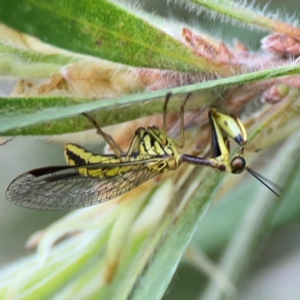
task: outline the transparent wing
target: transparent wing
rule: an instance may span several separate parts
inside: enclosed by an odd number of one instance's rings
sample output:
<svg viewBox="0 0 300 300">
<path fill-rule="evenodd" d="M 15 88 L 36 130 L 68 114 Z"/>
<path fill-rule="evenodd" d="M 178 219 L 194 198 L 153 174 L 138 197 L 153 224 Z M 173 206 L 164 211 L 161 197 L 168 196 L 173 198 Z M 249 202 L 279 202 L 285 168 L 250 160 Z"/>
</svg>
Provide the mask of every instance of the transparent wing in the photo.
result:
<svg viewBox="0 0 300 300">
<path fill-rule="evenodd" d="M 29 171 L 20 175 L 14 179 L 7 189 L 6 194 L 6 199 L 16 205 L 28 208 L 42 210 L 70 210 L 94 205 L 117 197 L 129 191 L 153 177 L 159 174 L 159 168 L 155 168 L 155 161 L 152 160 L 152 165 L 150 166 L 145 163 L 139 164 L 135 164 L 133 170 L 129 170 L 124 174 L 104 179 L 83 176 L 78 174 L 77 167 L 67 166 L 48 167 Z M 86 168 L 93 169 L 97 169 L 92 165 L 87 165 Z M 158 159 L 157 163 L 162 163 L 164 159 Z M 113 168 L 114 166 L 105 166 Z"/>
</svg>

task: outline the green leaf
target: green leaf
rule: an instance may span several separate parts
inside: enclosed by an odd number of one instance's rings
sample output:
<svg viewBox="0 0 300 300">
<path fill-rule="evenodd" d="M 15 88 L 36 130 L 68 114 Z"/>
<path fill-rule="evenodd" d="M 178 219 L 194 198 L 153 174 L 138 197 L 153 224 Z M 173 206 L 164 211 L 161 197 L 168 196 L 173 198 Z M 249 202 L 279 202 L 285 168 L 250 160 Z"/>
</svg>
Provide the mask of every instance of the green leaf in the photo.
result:
<svg viewBox="0 0 300 300">
<path fill-rule="evenodd" d="M 97 1 L 89 0 L 71 1 L 63 0 L 45 1 L 13 0 L 9 2 L 0 0 L 0 21 L 18 30 L 37 37 L 46 42 L 75 52 L 90 55 L 133 66 L 149 67 L 163 69 L 169 69 L 181 71 L 197 71 L 205 69 L 213 71 L 214 68 L 221 68 L 217 64 L 211 63 L 200 57 L 196 58 L 191 49 L 181 43 L 158 28 L 152 25 L 134 13 L 135 9 L 131 11 L 114 2 L 105 0 Z"/>
<path fill-rule="evenodd" d="M 80 60 L 79 56 L 72 53 L 55 48 L 41 42 L 36 39 L 17 32 L 1 24 L 0 25 L 0 75 L 5 77 L 22 78 L 47 78 L 52 74 L 60 71 L 61 68 L 66 65 Z"/>
<path fill-rule="evenodd" d="M 189 107 L 194 109 L 213 104 L 218 99 L 214 94 L 219 88 L 232 86 L 244 83 L 287 75 L 296 74 L 300 72 L 300 66 L 298 65 L 280 67 L 216 80 L 191 85 L 133 95 L 107 100 L 102 100 L 69 106 L 71 102 L 75 102 L 87 101 L 87 99 L 55 98 L 0 98 L 0 116 L 15 115 L 9 118 L 5 117 L 0 119 L 0 132 L 6 132 L 6 135 L 35 134 L 49 134 L 71 132 L 85 129 L 92 128 L 88 121 L 78 115 L 75 119 L 66 120 L 62 120 L 58 123 L 50 123 L 46 126 L 39 126 L 32 128 L 12 131 L 14 129 L 75 116 L 85 112 L 97 111 L 94 117 L 98 121 L 100 126 L 105 126 L 115 124 L 144 116 L 151 115 L 162 112 L 162 104 L 167 92 L 170 91 L 175 95 L 185 95 L 189 93 L 195 93 L 189 102 Z M 178 110 L 180 106 L 180 102 L 173 101 L 178 97 L 173 97 L 170 106 L 170 112 Z M 50 108 L 57 106 L 67 106 L 61 108 Z M 195 92 L 202 92 L 197 95 Z M 23 115 L 23 111 L 28 112 Z M 27 113 L 30 111 L 35 111 L 32 113 Z M 38 109 L 39 113 L 35 113 Z"/>
<path fill-rule="evenodd" d="M 36 262 L 35 257 L 26 259 L 19 265 L 12 266 L 13 271 L 1 274 L 0 296 L 13 298 L 20 291 L 21 299 L 44 298 L 52 298 L 71 299 L 75 296 L 84 299 L 150 299 L 161 299 L 196 228 L 207 204 L 211 199 L 221 179 L 216 172 L 205 168 L 199 175 L 196 170 L 186 180 L 183 190 L 175 194 L 174 204 L 175 208 L 166 212 L 162 220 L 145 239 L 148 232 L 133 242 L 130 255 L 126 254 L 125 241 L 120 265 L 110 266 L 112 270 L 117 270 L 113 282 L 105 282 L 101 271 L 105 262 L 105 255 L 109 255 L 106 231 L 102 233 L 104 222 L 97 222 L 98 218 L 90 218 L 78 229 L 76 221 L 73 230 L 61 226 L 62 232 L 72 233 L 70 240 L 63 242 L 53 249 L 48 249 L 49 255 L 43 265 Z M 146 14 L 141 16 L 110 1 L 76 1 L 56 0 L 52 2 L 40 1 L 9 1 L 0 0 L 0 19 L 8 25 L 38 37 L 44 41 L 70 50 L 136 66 L 161 68 L 182 71 L 222 71 L 222 65 L 204 59 L 195 55 L 191 50 L 146 21 Z M 101 126 L 113 124 L 156 113 L 161 113 L 163 100 L 168 90 L 164 90 L 90 102 L 89 98 L 63 97 L 41 97 L 6 98 L 0 99 L 0 131 L 8 135 L 27 134 L 55 134 L 75 131 L 91 128 L 90 123 L 78 114 L 84 112 L 95 113 L 96 119 Z M 221 98 L 219 89 L 255 81 L 299 73 L 299 66 L 293 65 L 183 87 L 167 89 L 175 94 L 170 104 L 170 111 L 177 111 L 184 96 L 190 92 L 194 93 L 188 105 L 190 110 L 216 103 Z M 8 74 L 10 66 L 12 76 L 46 76 L 59 70 L 74 59 L 71 55 L 37 55 L 33 52 L 18 50 L 3 43 L 1 53 L 5 54 L 2 64 L 4 72 Z M 187 201 L 178 215 L 176 208 L 183 199 Z M 151 23 L 157 23 L 159 18 L 153 17 Z M 127 236 L 121 236 L 124 242 L 129 235 L 130 229 Z M 83 234 L 77 236 L 72 234 L 79 231 Z M 210 232 L 203 226 L 200 231 Z M 247 239 L 248 232 L 244 232 L 243 238 Z M 84 214 L 81 210 L 73 216 Z M 255 242 L 250 233 L 250 243 Z M 259 218 L 266 216 L 264 210 Z M 33 62 L 31 67 L 25 60 Z M 216 240 L 216 235 L 208 238 Z M 20 281 L 25 278 L 25 285 Z"/>
<path fill-rule="evenodd" d="M 246 7 L 245 3 L 237 4 L 236 1 L 228 0 L 224 0 L 220 1 L 216 0 L 209 1 L 205 0 L 190 0 L 190 2 L 196 3 L 208 9 L 213 13 L 218 13 L 224 17 L 224 16 L 228 17 L 227 21 L 233 21 L 233 20 L 241 22 L 243 25 L 247 24 L 250 26 L 260 27 L 268 30 L 272 32 L 276 32 L 284 34 L 298 38 L 300 33 L 300 29 L 294 26 L 285 23 L 280 21 L 276 18 L 274 14 L 270 14 L 270 17 L 267 16 L 266 10 L 262 11 L 261 9 L 253 10 L 253 7 Z"/>
<path fill-rule="evenodd" d="M 137 282 L 131 294 L 131 299 L 138 300 L 149 299 L 150 294 L 152 299 L 161 299 L 165 292 L 190 241 L 199 224 L 207 206 L 213 198 L 217 187 L 222 178 L 219 174 L 208 169 L 203 170 L 195 169 L 183 188 L 173 201 L 186 199 L 187 194 L 190 201 L 189 205 L 184 210 L 178 219 L 170 223 L 168 232 L 163 234 L 157 250 L 152 256 L 148 266 L 144 271 L 141 277 Z M 206 180 L 209 176 L 211 180 Z"/>
</svg>

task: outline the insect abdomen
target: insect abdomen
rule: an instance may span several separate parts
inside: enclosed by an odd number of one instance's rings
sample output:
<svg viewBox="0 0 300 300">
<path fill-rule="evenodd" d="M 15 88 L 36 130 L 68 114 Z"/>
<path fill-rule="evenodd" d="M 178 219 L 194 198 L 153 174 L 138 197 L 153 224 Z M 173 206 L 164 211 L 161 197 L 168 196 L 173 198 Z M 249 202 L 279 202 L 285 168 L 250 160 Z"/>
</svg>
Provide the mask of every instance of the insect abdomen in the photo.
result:
<svg viewBox="0 0 300 300">
<path fill-rule="evenodd" d="M 68 164 L 72 166 L 82 166 L 77 169 L 77 172 L 82 175 L 101 179 L 105 179 L 115 177 L 123 174 L 135 168 L 134 166 L 120 166 L 120 158 L 113 155 L 102 155 L 96 154 L 87 150 L 86 149 L 75 144 L 68 143 L 64 147 L 64 153 L 65 159 Z M 115 164 L 119 164 L 114 167 L 112 166 Z M 89 165 L 88 168 L 84 166 Z M 94 169 L 92 165 L 95 165 Z"/>
</svg>

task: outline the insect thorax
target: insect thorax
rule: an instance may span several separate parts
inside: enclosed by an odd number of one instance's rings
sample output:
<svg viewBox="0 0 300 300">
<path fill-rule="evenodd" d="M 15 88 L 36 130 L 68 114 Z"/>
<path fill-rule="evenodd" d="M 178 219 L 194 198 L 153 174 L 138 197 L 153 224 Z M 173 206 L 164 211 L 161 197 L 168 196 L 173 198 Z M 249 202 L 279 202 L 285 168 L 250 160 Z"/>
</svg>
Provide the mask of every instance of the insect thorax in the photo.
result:
<svg viewBox="0 0 300 300">
<path fill-rule="evenodd" d="M 159 128 L 155 126 L 151 126 L 146 129 L 141 127 L 140 132 L 140 139 L 139 150 L 140 154 L 145 154 L 153 156 L 164 156 L 169 158 L 168 163 L 167 169 L 176 169 L 178 166 L 179 156 L 180 156 L 174 143 L 172 139 L 167 137 L 165 141 L 164 140 L 162 132 Z"/>
</svg>

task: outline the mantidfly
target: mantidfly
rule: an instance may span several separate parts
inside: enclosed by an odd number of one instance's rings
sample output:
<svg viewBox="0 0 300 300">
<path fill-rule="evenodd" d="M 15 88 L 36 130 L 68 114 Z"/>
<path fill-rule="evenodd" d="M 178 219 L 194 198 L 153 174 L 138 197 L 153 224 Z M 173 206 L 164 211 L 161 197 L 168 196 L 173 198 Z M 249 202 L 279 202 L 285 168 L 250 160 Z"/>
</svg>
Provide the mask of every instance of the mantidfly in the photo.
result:
<svg viewBox="0 0 300 300">
<path fill-rule="evenodd" d="M 279 196 L 270 186 L 265 183 L 267 180 L 246 166 L 246 162 L 243 156 L 243 147 L 230 161 L 229 152 L 229 144 L 227 137 L 234 139 L 241 147 L 247 142 L 247 133 L 241 121 L 236 116 L 223 114 L 214 109 L 209 110 L 209 119 L 211 131 L 212 158 L 205 158 L 179 153 L 177 148 L 182 148 L 185 142 L 184 135 L 184 107 L 189 97 L 188 95 L 180 108 L 180 145 L 166 135 L 166 125 L 167 105 L 172 93 L 167 93 L 163 109 L 163 115 L 162 130 L 155 126 L 150 126 L 146 129 L 142 127 L 138 128 L 135 133 L 128 151 L 124 153 L 111 136 L 105 134 L 95 121 L 87 115 L 85 115 L 95 126 L 98 132 L 110 146 L 115 154 L 96 154 L 74 144 L 69 143 L 64 146 L 64 155 L 68 166 L 53 166 L 36 169 L 21 174 L 12 181 L 6 191 L 6 198 L 14 204 L 29 208 L 43 210 L 69 210 L 94 205 L 117 197 L 135 188 L 156 175 L 176 169 L 183 163 L 187 163 L 202 166 L 208 166 L 219 171 L 237 174 L 248 171 L 272 191 L 275 195 Z"/>
</svg>

